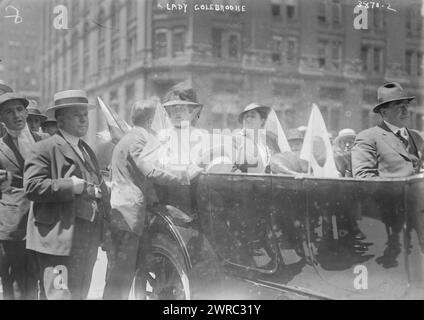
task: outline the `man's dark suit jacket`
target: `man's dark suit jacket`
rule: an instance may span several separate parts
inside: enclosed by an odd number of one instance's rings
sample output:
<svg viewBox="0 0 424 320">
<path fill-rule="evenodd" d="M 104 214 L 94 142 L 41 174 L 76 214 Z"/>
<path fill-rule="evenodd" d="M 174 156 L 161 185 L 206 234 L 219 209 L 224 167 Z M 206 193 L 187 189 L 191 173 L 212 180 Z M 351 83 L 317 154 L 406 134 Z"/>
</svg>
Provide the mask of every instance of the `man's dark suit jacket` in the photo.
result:
<svg viewBox="0 0 424 320">
<path fill-rule="evenodd" d="M 402 142 L 387 126 L 383 121 L 380 125 L 363 131 L 357 135 L 352 152 L 352 168 L 354 177 L 367 178 L 379 177 L 384 178 L 404 177 L 416 174 L 416 169 L 412 161 L 421 160 L 424 153 L 424 142 L 419 133 L 413 130 L 408 130 L 409 136 L 409 142 L 417 152 L 417 157 L 415 157 L 408 152 L 405 146 Z"/>
<path fill-rule="evenodd" d="M 86 194 L 74 195 L 73 189 L 72 174 L 83 179 L 82 170 L 87 170 L 79 165 L 80 161 L 76 153 L 61 135 L 57 133 L 51 137 L 36 144 L 25 163 L 24 182 L 25 191 L 28 198 L 34 202 L 29 214 L 27 233 L 27 248 L 42 253 L 61 256 L 69 256 L 71 251 L 73 240 L 75 220 L 77 216 L 87 218 L 92 215 L 92 200 Z M 103 195 L 100 216 L 101 222 L 105 217 L 107 220 L 110 207 L 108 192 L 105 182 L 103 180 L 100 185 Z M 84 147 L 93 162 L 98 175 L 100 175 L 96 158 L 94 153 L 88 145 L 82 141 Z"/>
<path fill-rule="evenodd" d="M 10 136 L 7 132 L 0 140 L 0 169 L 13 173 L 13 178 L 10 186 L 4 183 L 1 189 L 0 210 L 0 240 L 12 240 L 16 241 L 25 239 L 27 219 L 27 215 L 30 207 L 30 203 L 25 194 L 23 187 L 23 182 L 24 160 L 18 149 Z M 33 137 L 36 142 L 42 140 L 42 136 L 36 133 L 32 132 Z"/>
</svg>

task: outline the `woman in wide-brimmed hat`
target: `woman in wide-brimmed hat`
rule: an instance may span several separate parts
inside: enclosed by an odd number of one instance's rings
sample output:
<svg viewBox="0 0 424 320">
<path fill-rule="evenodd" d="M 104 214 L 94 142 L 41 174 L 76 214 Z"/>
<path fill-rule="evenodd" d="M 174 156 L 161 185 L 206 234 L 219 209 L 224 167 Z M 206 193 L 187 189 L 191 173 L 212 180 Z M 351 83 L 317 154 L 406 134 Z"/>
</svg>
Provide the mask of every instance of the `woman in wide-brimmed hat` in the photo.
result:
<svg viewBox="0 0 424 320">
<path fill-rule="evenodd" d="M 269 163 L 270 165 L 271 156 L 277 153 L 290 150 L 289 145 L 275 111 L 270 107 L 256 103 L 251 103 L 245 107 L 238 117 L 239 121 L 242 126 L 241 131 L 235 135 L 239 151 L 236 166 L 241 172 L 270 172 Z"/>
</svg>

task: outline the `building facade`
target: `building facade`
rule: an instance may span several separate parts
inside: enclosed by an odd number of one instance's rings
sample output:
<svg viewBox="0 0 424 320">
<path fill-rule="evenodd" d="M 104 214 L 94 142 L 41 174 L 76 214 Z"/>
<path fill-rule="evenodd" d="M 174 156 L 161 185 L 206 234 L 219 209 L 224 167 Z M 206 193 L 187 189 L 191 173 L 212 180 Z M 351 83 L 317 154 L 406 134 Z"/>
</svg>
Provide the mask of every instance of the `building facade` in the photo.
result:
<svg viewBox="0 0 424 320">
<path fill-rule="evenodd" d="M 423 79 L 422 62 L 423 54 L 421 0 L 392 1 L 391 6 L 396 12 L 383 7 L 368 9 L 368 29 L 356 30 L 353 26 L 355 1 L 340 0 L 75 0 L 68 1 L 43 0 L 43 13 L 41 75 L 42 101 L 46 104 L 51 103 L 54 91 L 84 87 L 92 98 L 100 96 L 127 120 L 131 104 L 136 100 L 156 96 L 162 98 L 167 89 L 179 81 L 189 80 L 198 91 L 200 101 L 205 104 L 199 125 L 208 128 L 234 128 L 238 126 L 237 115 L 247 104 L 253 101 L 274 106 L 285 129 L 307 124 L 311 103 L 316 103 L 321 109 L 329 130 L 336 131 L 348 127 L 359 131 L 372 125 L 379 119 L 369 111 L 376 102 L 376 88 L 385 82 L 399 81 L 409 93 L 417 96 L 417 100 L 411 109 L 411 127 L 423 130 L 423 101 L 420 88 Z M 194 10 L 193 3 L 203 4 L 246 5 L 246 12 L 221 12 Z M 57 5 L 65 5 L 69 15 L 69 29 L 55 29 L 52 21 L 59 15 L 54 13 Z M 188 4 L 187 10 L 167 10 L 171 4 Z"/>
<path fill-rule="evenodd" d="M 12 1 L 0 0 L 0 79 L 10 84 L 14 90 L 22 93 L 32 99 L 40 100 L 40 66 L 38 62 L 41 54 L 40 46 L 41 32 L 40 16 L 41 12 L 41 5 L 35 1 L 27 0 L 14 0 Z"/>
</svg>

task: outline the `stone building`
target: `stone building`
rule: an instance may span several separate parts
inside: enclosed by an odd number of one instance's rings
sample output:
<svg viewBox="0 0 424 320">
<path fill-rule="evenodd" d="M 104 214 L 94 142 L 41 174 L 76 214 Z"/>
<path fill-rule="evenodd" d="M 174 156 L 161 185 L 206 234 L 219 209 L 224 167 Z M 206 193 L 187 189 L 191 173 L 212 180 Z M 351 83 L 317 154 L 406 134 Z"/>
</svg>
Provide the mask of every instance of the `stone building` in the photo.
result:
<svg viewBox="0 0 424 320">
<path fill-rule="evenodd" d="M 40 49 L 41 29 L 40 21 L 41 5 L 35 1 L 27 0 L 0 0 L 0 79 L 6 81 L 14 90 L 22 93 L 32 99 L 39 100 L 40 96 L 39 60 L 41 53 Z"/>
<path fill-rule="evenodd" d="M 248 102 L 254 101 L 274 106 L 285 129 L 307 124 L 311 103 L 316 103 L 321 109 L 330 131 L 348 127 L 358 130 L 371 126 L 377 119 L 370 111 L 375 103 L 377 87 L 387 81 L 399 81 L 409 93 L 419 97 L 411 110 L 411 127 L 423 130 L 423 102 L 421 92 L 423 47 L 421 39 L 422 33 L 421 0 L 391 1 L 390 8 L 381 6 L 368 9 L 368 29 L 356 30 L 353 25 L 355 1 L 343 0 L 105 0 L 75 0 L 67 1 L 43 0 L 43 16 L 41 78 L 43 102 L 49 103 L 55 91 L 80 87 L 85 88 L 91 97 L 101 96 L 123 117 L 127 119 L 132 101 L 156 95 L 162 98 L 166 90 L 178 81 L 191 81 L 198 90 L 200 99 L 205 105 L 200 125 L 210 128 L 236 128 L 238 114 Z M 246 12 L 221 12 L 194 10 L 194 4 L 246 5 Z M 69 12 L 69 29 L 54 29 L 52 22 L 55 17 L 54 7 L 62 3 Z M 167 10 L 167 4 L 187 4 L 187 10 Z"/>
</svg>

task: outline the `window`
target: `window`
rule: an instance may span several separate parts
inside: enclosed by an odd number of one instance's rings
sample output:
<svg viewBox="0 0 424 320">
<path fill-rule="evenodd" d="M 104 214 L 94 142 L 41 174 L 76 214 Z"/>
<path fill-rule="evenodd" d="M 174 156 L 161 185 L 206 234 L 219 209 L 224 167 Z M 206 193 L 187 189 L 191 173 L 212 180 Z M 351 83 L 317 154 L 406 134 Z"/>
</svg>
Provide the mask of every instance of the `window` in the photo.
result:
<svg viewBox="0 0 424 320">
<path fill-rule="evenodd" d="M 271 50 L 271 59 L 274 64 L 276 64 L 280 65 L 282 62 L 282 56 L 283 44 L 283 40 L 281 36 L 274 36 L 272 37 Z"/>
<path fill-rule="evenodd" d="M 77 82 L 74 80 L 78 80 L 78 69 L 79 47 L 78 34 L 79 33 L 75 32 L 72 34 L 71 45 L 71 72 L 73 80 L 73 84 Z"/>
<path fill-rule="evenodd" d="M 172 44 L 172 52 L 174 58 L 177 54 L 182 53 L 185 51 L 185 30 L 183 29 L 175 29 L 173 33 Z"/>
<path fill-rule="evenodd" d="M 217 58 L 221 58 L 222 56 L 222 38 L 223 30 L 221 29 L 213 28 L 212 31 L 212 52 L 213 56 Z"/>
<path fill-rule="evenodd" d="M 240 36 L 237 34 L 231 34 L 228 39 L 228 57 L 233 59 L 237 59 L 239 58 L 240 50 Z"/>
<path fill-rule="evenodd" d="M 328 41 L 324 40 L 318 40 L 318 62 L 319 68 L 325 68 L 327 65 L 327 51 Z"/>
<path fill-rule="evenodd" d="M 106 63 L 105 42 L 105 28 L 97 28 L 98 30 L 98 38 L 97 65 L 97 69 L 98 73 L 100 73 L 102 69 L 103 68 L 104 68 Z M 106 17 L 103 8 L 101 8 L 98 15 L 98 23 L 102 25 L 104 25 L 106 21 Z"/>
<path fill-rule="evenodd" d="M 414 53 L 411 51 L 406 51 L 405 56 L 405 63 L 406 73 L 409 75 L 413 74 L 412 73 L 412 61 Z"/>
<path fill-rule="evenodd" d="M 111 46 L 111 65 L 114 70 L 119 64 L 120 58 L 120 40 L 119 33 L 120 35 L 119 22 L 119 11 L 117 6 L 116 5 L 116 1 L 112 1 L 111 10 L 111 24 L 112 32 L 111 30 L 112 35 Z"/>
<path fill-rule="evenodd" d="M 83 52 L 83 67 L 84 77 L 84 81 L 88 80 L 89 73 L 89 69 L 90 65 L 89 64 L 90 54 L 90 50 L 89 43 L 90 45 L 89 36 L 89 26 L 87 22 L 84 24 L 83 33 L 84 31 L 83 38 L 83 47 L 84 45 Z"/>
<path fill-rule="evenodd" d="M 271 0 L 271 13 L 273 17 L 280 17 L 281 15 L 281 0 Z"/>
<path fill-rule="evenodd" d="M 167 39 L 167 32 L 163 30 L 161 31 L 156 31 L 155 33 L 154 52 L 154 56 L 155 58 L 159 58 L 166 57 L 167 55 L 167 44 L 168 46 Z"/>
<path fill-rule="evenodd" d="M 287 49 L 286 56 L 288 65 L 289 64 L 293 64 L 297 63 L 298 49 L 298 43 L 297 38 L 289 38 L 287 41 Z"/>
<path fill-rule="evenodd" d="M 136 55 L 137 45 L 137 33 L 135 28 L 133 28 L 127 32 L 127 59 L 129 63 L 132 63 L 134 60 Z"/>
<path fill-rule="evenodd" d="M 369 66 L 368 68 L 369 62 L 369 49 L 371 49 L 367 46 L 362 46 L 361 49 L 361 58 L 363 71 L 369 71 Z"/>
<path fill-rule="evenodd" d="M 381 48 L 374 48 L 374 72 L 379 73 L 383 72 L 383 49 Z"/>
<path fill-rule="evenodd" d="M 79 11 L 79 0 L 75 0 L 71 1 L 71 6 L 72 4 L 71 11 L 72 19 L 71 24 L 76 23 L 74 22 L 78 21 Z"/>
<path fill-rule="evenodd" d="M 337 69 L 337 70 L 341 68 L 342 54 L 342 45 L 340 41 L 333 41 L 332 44 L 332 54 L 331 58 L 332 62 L 332 68 Z"/>
<path fill-rule="evenodd" d="M 415 76 L 422 76 L 422 61 L 423 53 L 412 50 L 407 50 L 405 53 L 405 71 L 408 75 Z"/>
<path fill-rule="evenodd" d="M 286 0 L 286 17 L 290 20 L 296 19 L 297 17 L 297 7 L 298 5 L 297 0 Z"/>
<path fill-rule="evenodd" d="M 127 24 L 132 24 L 130 23 L 135 22 L 137 15 L 136 16 L 137 8 L 137 2 L 134 0 L 127 0 Z"/>
<path fill-rule="evenodd" d="M 383 30 L 384 28 L 385 23 L 384 22 L 384 11 L 382 10 L 372 10 L 373 18 L 373 25 L 376 30 Z"/>
<path fill-rule="evenodd" d="M 110 95 L 109 104 L 112 109 L 117 113 L 119 113 L 119 107 L 118 92 L 115 90 L 110 93 Z"/>
<path fill-rule="evenodd" d="M 320 0 L 320 1 L 318 4 L 318 21 L 323 24 L 327 23 L 327 1 L 325 0 Z"/>
<path fill-rule="evenodd" d="M 338 25 L 341 24 L 342 16 L 342 8 L 339 0 L 333 0 L 332 3 L 332 20 L 334 25 Z M 373 10 L 376 11 L 378 10 Z"/>
</svg>

